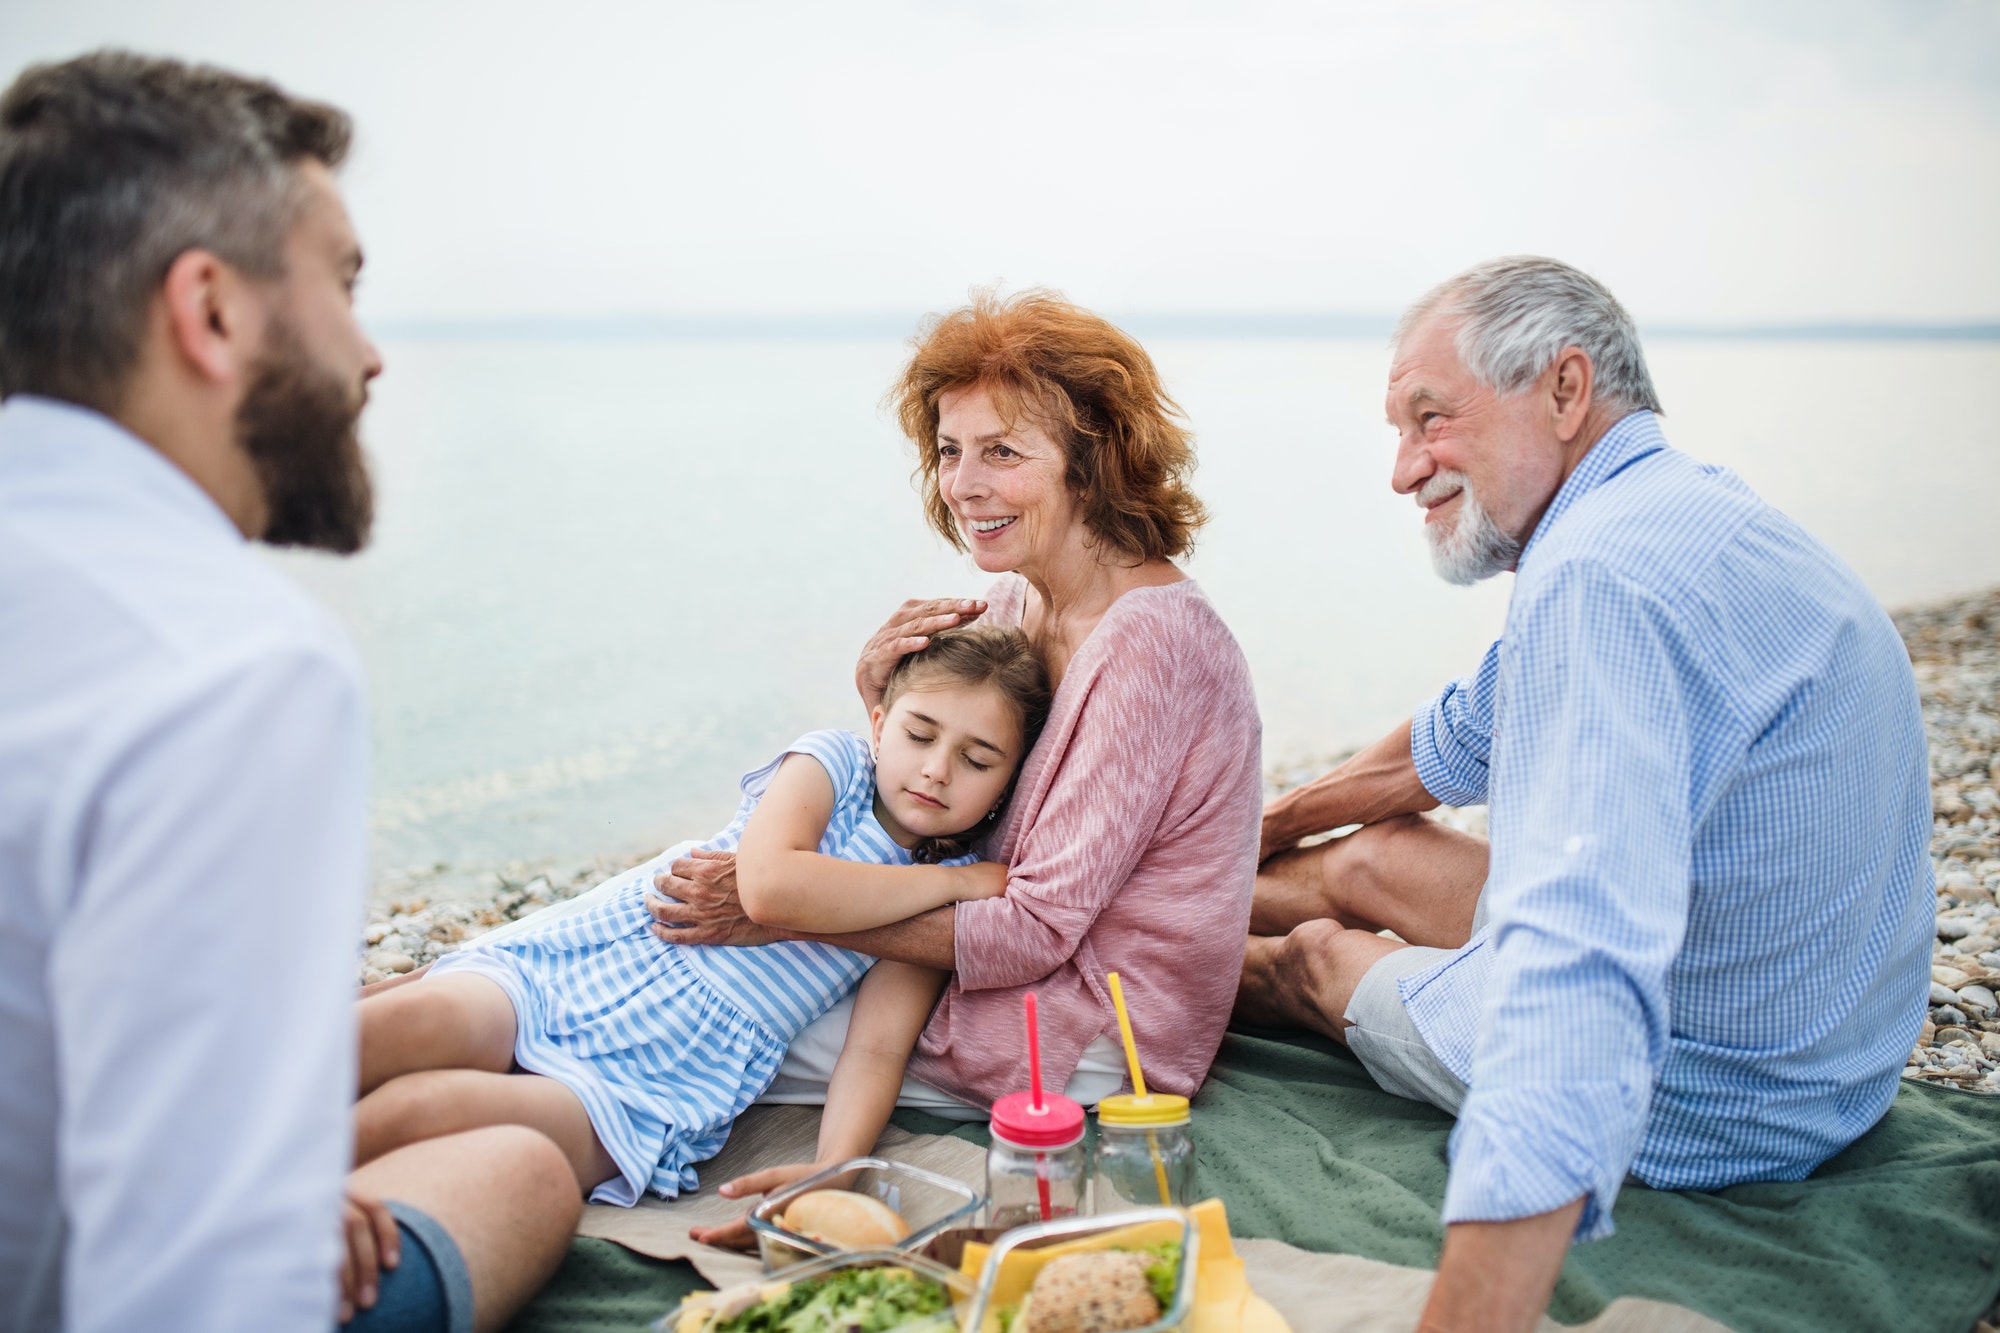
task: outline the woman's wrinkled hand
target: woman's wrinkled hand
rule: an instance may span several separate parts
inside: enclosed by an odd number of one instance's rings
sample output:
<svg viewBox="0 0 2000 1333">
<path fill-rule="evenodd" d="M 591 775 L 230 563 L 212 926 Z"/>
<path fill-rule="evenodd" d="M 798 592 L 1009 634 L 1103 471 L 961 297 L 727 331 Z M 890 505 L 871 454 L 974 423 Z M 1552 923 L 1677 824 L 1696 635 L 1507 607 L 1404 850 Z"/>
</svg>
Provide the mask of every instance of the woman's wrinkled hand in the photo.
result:
<svg viewBox="0 0 2000 1333">
<path fill-rule="evenodd" d="M 911 599 L 903 603 L 865 645 L 856 668 L 856 685 L 865 707 L 871 711 L 879 704 L 893 669 L 903 656 L 927 646 L 930 634 L 975 620 L 987 610 L 987 602 L 976 599 Z"/>
<path fill-rule="evenodd" d="M 732 853 L 697 848 L 672 862 L 668 870 L 653 876 L 654 892 L 647 895 L 646 908 L 655 919 L 651 929 L 658 938 L 674 944 L 747 946 L 771 943 L 781 937 L 749 920 L 742 910 L 736 884 L 736 856 Z"/>
<path fill-rule="evenodd" d="M 738 1198 L 773 1193 L 819 1169 L 818 1165 L 811 1163 L 797 1163 L 770 1168 L 728 1181 L 717 1191 L 724 1198 Z M 749 1226 L 747 1216 L 717 1227 L 697 1227 L 689 1229 L 690 1238 L 701 1244 L 740 1250 L 755 1249 L 755 1235 Z"/>
<path fill-rule="evenodd" d="M 955 868 L 964 887 L 958 896 L 961 901 L 999 897 L 1004 896 L 1008 875 L 1007 865 L 997 862 L 982 861 Z"/>
</svg>

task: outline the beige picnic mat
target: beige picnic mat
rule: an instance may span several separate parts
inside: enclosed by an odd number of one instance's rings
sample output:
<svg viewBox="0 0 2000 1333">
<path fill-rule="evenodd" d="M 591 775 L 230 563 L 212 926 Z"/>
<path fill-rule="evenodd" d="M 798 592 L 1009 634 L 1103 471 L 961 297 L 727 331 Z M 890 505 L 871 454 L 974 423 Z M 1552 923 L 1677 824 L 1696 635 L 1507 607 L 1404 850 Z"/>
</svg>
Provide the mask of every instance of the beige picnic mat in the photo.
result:
<svg viewBox="0 0 2000 1333">
<path fill-rule="evenodd" d="M 689 1227 L 721 1224 L 741 1214 L 747 1204 L 718 1196 L 712 1187 L 733 1177 L 784 1163 L 810 1160 L 815 1153 L 820 1111 L 811 1106 L 754 1107 L 737 1121 L 724 1153 L 701 1167 L 703 1190 L 670 1202 L 649 1196 L 631 1209 L 597 1205 L 586 1208 L 577 1234 L 610 1241 L 656 1259 L 688 1259 L 707 1280 L 723 1287 L 760 1276 L 757 1257 L 698 1245 L 688 1238 Z M 1273 1239 L 1237 1241 L 1252 1288 L 1284 1316 L 1296 1333 L 1406 1333 L 1414 1327 L 1434 1274 L 1350 1255 L 1312 1253 Z M 1621 1297 L 1584 1325 L 1559 1325 L 1544 1318 L 1540 1333 L 1727 1333 L 1722 1326 L 1682 1307 Z M 876 1154 L 981 1185 L 984 1177 L 985 1151 L 964 1139 L 912 1133 L 891 1126 L 878 1143 Z"/>
</svg>

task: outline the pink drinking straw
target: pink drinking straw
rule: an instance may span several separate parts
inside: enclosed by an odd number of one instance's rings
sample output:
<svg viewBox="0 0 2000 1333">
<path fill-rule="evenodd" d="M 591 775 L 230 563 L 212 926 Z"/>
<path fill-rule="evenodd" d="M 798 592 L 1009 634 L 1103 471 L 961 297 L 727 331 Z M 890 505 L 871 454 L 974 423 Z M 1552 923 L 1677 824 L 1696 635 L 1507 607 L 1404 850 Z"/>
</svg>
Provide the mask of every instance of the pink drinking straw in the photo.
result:
<svg viewBox="0 0 2000 1333">
<path fill-rule="evenodd" d="M 1040 1058 L 1036 994 L 1028 991 L 1025 995 L 1026 1029 L 1031 1082 L 1031 1110 L 1035 1113 L 1047 1113 L 1044 1101 Z M 1045 1154 L 1036 1150 L 1035 1157 L 1039 1203 L 1042 1220 L 1047 1221 L 1052 1218 L 1052 1201 Z"/>
</svg>

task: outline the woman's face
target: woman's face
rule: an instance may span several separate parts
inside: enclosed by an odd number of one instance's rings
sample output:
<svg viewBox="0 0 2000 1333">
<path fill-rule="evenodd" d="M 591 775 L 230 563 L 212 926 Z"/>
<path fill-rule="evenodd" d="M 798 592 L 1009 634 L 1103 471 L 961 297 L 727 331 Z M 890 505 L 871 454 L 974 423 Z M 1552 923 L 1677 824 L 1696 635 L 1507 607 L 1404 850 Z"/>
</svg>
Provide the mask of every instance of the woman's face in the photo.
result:
<svg viewBox="0 0 2000 1333">
<path fill-rule="evenodd" d="M 980 569 L 991 573 L 1019 571 L 1033 582 L 1044 583 L 1067 551 L 1079 552 L 1086 546 L 1079 509 L 1065 481 L 1066 461 L 1060 445 L 1024 413 L 1009 425 L 983 386 L 948 392 L 939 401 L 939 486 Z"/>
<path fill-rule="evenodd" d="M 999 803 L 1022 756 L 1021 731 L 1013 710 L 997 688 L 940 683 L 927 689 L 920 684 L 898 695 L 886 710 L 877 706 L 872 716 L 877 782 L 876 815 L 890 836 L 906 847 L 925 837 L 955 836 L 975 828 Z"/>
</svg>

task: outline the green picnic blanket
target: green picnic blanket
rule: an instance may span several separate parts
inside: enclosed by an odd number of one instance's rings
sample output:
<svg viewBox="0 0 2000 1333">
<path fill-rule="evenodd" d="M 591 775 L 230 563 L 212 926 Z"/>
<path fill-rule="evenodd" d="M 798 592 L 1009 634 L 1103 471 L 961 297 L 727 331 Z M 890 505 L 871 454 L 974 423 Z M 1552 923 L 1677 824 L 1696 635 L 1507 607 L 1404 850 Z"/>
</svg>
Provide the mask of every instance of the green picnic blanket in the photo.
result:
<svg viewBox="0 0 2000 1333">
<path fill-rule="evenodd" d="M 1615 1206 L 1616 1236 L 1572 1249 L 1549 1309 L 1565 1324 L 1590 1319 L 1618 1296 L 1642 1296 L 1687 1307 L 1743 1333 L 1822 1333 L 1826 1330 L 1966 1333 L 2000 1294 L 2000 1099 L 1907 1083 L 1884 1121 L 1804 1183 L 1743 1185 L 1713 1194 L 1662 1192 L 1629 1185 Z M 1438 1219 L 1447 1171 L 1448 1115 L 1382 1092 L 1338 1044 L 1307 1035 L 1231 1032 L 1195 1106 L 1201 1191 L 1223 1197 L 1236 1235 L 1277 1238 L 1308 1250 L 1349 1253 L 1411 1267 L 1434 1267 L 1444 1233 Z M 578 1240 L 556 1278 L 511 1327 L 524 1333 L 583 1333 L 642 1328 L 703 1283 L 689 1265 L 645 1259 L 606 1241 Z M 895 1119 L 904 1129 L 984 1141 L 985 1129 L 904 1110 Z"/>
</svg>

